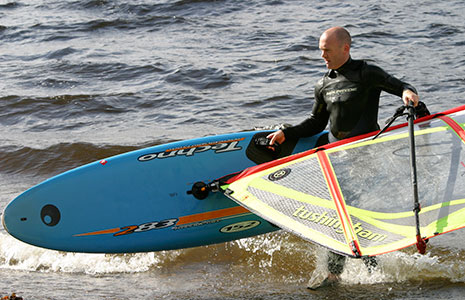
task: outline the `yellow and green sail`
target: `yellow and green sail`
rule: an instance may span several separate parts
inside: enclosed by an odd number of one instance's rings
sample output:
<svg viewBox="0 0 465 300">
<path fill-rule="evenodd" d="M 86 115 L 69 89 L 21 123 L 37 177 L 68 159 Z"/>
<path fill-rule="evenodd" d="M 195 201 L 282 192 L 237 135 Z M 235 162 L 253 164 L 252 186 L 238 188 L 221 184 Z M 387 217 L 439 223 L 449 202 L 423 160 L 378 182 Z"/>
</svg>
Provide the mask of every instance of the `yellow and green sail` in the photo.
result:
<svg viewBox="0 0 465 300">
<path fill-rule="evenodd" d="M 352 140 L 338 146 L 293 156 L 246 171 L 229 184 L 227 194 L 238 203 L 271 222 L 303 238 L 345 255 L 354 257 L 379 255 L 417 244 L 415 220 L 411 190 L 408 135 L 406 126 L 399 126 L 376 139 Z M 421 211 L 419 215 L 421 236 L 425 239 L 464 227 L 465 223 L 465 106 L 447 115 L 436 115 L 416 123 L 415 133 L 417 172 Z"/>
</svg>

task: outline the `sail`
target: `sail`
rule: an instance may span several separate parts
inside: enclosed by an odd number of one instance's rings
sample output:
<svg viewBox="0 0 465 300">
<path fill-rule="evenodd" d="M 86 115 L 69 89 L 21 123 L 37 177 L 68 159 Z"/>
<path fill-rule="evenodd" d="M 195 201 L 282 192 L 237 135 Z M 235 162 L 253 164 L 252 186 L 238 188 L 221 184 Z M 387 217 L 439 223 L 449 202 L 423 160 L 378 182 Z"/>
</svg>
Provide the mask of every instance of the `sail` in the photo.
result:
<svg viewBox="0 0 465 300">
<path fill-rule="evenodd" d="M 354 257 L 373 256 L 401 249 L 417 243 L 414 207 L 411 190 L 408 131 L 405 124 L 396 127 L 374 140 L 370 137 L 345 141 L 317 150 L 313 150 L 249 169 L 230 180 L 226 194 L 235 201 L 274 224 L 303 238 L 326 247 L 338 253 Z M 425 239 L 460 228 L 465 227 L 465 105 L 452 111 L 416 120 L 415 135 L 418 187 L 421 210 L 419 214 L 421 236 Z"/>
</svg>

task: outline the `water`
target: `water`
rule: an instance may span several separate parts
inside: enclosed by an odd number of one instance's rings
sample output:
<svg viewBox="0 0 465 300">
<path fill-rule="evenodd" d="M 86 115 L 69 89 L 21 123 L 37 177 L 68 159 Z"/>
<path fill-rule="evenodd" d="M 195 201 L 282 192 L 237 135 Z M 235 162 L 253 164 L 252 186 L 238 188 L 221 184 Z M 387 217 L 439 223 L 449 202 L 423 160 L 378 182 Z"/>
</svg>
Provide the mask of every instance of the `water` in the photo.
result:
<svg viewBox="0 0 465 300">
<path fill-rule="evenodd" d="M 313 86 L 325 71 L 318 47 L 318 36 L 330 26 L 343 25 L 353 34 L 352 57 L 368 59 L 416 87 L 432 112 L 442 111 L 462 104 L 465 87 L 465 27 L 463 20 L 465 5 L 460 1 L 350 1 L 212 1 L 189 0 L 175 1 L 116 1 L 95 0 L 63 1 L 28 1 L 0 0 L 0 67 L 2 71 L 0 86 L 0 209 L 25 189 L 65 170 L 112 155 L 152 145 L 213 134 L 225 133 L 284 123 L 296 124 L 307 116 L 312 106 Z M 12 238 L 0 227 L 0 297 L 15 292 L 26 299 L 382 299 L 461 299 L 465 288 L 465 242 L 460 231 L 432 239 L 427 256 L 418 256 L 413 248 L 382 256 L 379 269 L 370 275 L 359 260 L 352 260 L 348 263 L 340 285 L 314 293 L 304 289 L 312 271 L 323 272 L 325 251 L 284 232 L 278 232 L 229 243 L 175 251 L 121 255 L 98 255 L 55 252 L 26 245 Z M 380 122 L 390 116 L 401 101 L 385 93 L 381 99 Z"/>
</svg>

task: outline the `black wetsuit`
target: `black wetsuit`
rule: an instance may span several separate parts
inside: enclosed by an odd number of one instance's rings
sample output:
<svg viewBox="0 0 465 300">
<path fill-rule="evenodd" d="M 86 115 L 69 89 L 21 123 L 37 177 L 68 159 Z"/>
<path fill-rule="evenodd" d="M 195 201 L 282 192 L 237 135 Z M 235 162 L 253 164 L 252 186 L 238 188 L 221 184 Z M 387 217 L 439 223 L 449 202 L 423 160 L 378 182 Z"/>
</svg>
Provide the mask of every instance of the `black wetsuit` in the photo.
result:
<svg viewBox="0 0 465 300">
<path fill-rule="evenodd" d="M 321 137 L 318 142 L 317 146 L 366 133 L 378 130 L 379 126 L 377 122 L 380 92 L 384 91 L 401 97 L 405 88 L 417 93 L 414 87 L 388 74 L 382 69 L 363 60 L 354 60 L 350 58 L 343 66 L 336 70 L 329 70 L 315 86 L 315 103 L 310 117 L 299 124 L 283 130 L 286 138 L 295 139 L 312 136 L 324 130 L 330 121 L 329 134 Z M 328 256 L 328 271 L 334 274 L 341 274 L 345 263 L 345 257 L 329 251 Z M 377 264 L 376 259 L 369 257 L 362 259 L 369 269 L 373 269 Z"/>
<path fill-rule="evenodd" d="M 311 136 L 324 130 L 330 121 L 330 127 L 329 142 L 347 138 L 374 131 L 380 129 L 377 122 L 380 92 L 384 91 L 401 97 L 404 90 L 408 89 L 417 93 L 414 87 L 388 74 L 382 69 L 363 60 L 354 60 L 350 58 L 343 66 L 336 70 L 329 70 L 315 86 L 315 103 L 310 117 L 298 125 L 284 129 L 285 137 L 294 139 Z"/>
</svg>

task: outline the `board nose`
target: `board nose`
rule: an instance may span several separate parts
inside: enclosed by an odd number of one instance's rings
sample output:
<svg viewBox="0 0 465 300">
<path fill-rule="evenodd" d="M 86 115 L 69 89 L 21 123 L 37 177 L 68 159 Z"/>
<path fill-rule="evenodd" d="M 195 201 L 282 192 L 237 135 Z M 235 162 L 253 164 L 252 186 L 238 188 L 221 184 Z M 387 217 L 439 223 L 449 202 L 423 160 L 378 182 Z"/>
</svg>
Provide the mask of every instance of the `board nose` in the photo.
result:
<svg viewBox="0 0 465 300">
<path fill-rule="evenodd" d="M 12 213 L 11 203 L 7 205 L 3 211 L 2 216 L 1 216 L 3 228 L 9 233 L 12 234 L 11 231 L 11 224 L 14 228 L 14 224 L 13 223 L 12 225 L 13 219 L 17 219 L 18 218 L 13 218 L 11 217 L 12 215 L 14 212 L 14 206 L 13 209 L 13 213 Z"/>
<path fill-rule="evenodd" d="M 15 205 L 13 203 L 9 203 L 5 208 L 2 214 L 2 224 L 5 230 L 9 233 L 13 235 L 12 232 L 12 228 L 17 228 L 16 224 L 19 223 L 26 222 L 28 218 L 25 216 L 19 216 L 18 213 L 19 212 Z"/>
<path fill-rule="evenodd" d="M 4 211 L 1 216 L 1 218 L 3 229 L 4 227 L 6 231 L 6 227 L 4 219 Z"/>
<path fill-rule="evenodd" d="M 41 204 L 37 201 L 33 204 L 25 198 L 17 198 L 8 204 L 5 208 L 1 216 L 3 228 L 12 236 L 26 243 L 37 246 L 42 246 L 41 236 L 47 233 L 47 231 L 54 230 L 57 228 L 59 223 L 62 223 L 62 213 L 58 207 L 50 203 L 45 202 Z"/>
<path fill-rule="evenodd" d="M 38 217 L 39 213 L 36 208 L 26 204 L 22 201 L 15 201 L 19 199 L 15 199 L 6 206 L 1 217 L 3 226 L 6 231 L 11 235 L 26 242 L 28 241 L 23 238 L 29 236 L 37 231 L 40 220 Z M 57 224 L 59 220 L 56 215 L 56 212 L 52 215 L 53 210 L 46 210 L 42 209 L 54 218 L 49 219 L 44 214 L 44 218 L 49 221 L 50 224 Z"/>
</svg>

